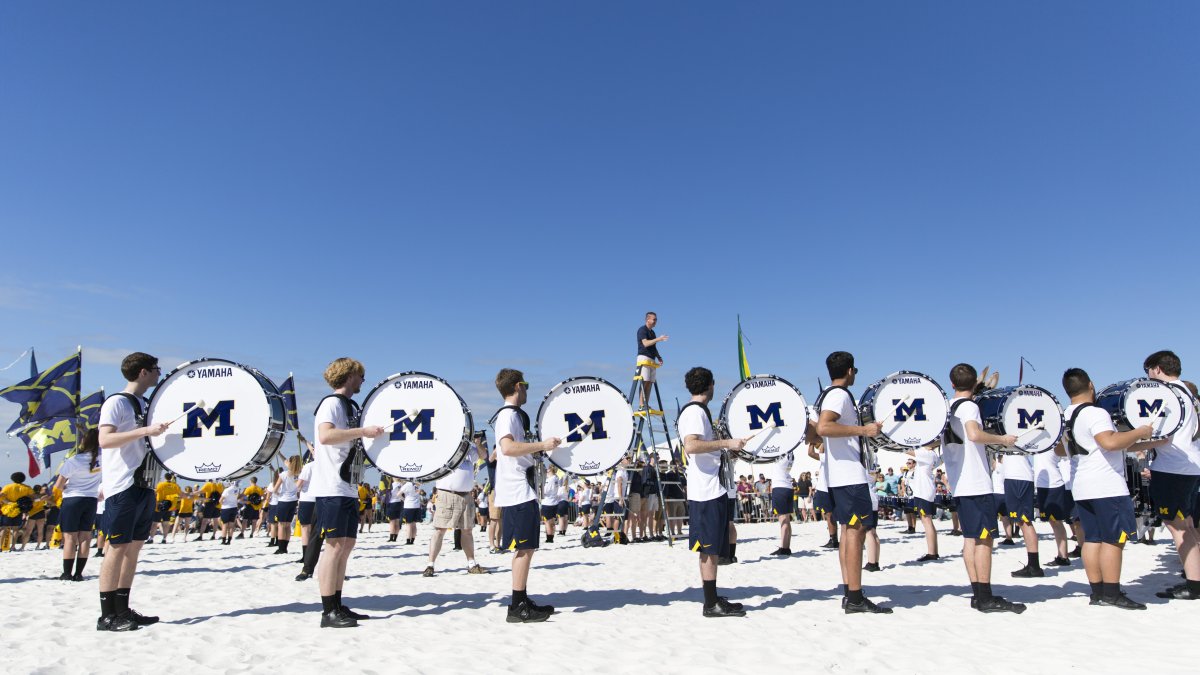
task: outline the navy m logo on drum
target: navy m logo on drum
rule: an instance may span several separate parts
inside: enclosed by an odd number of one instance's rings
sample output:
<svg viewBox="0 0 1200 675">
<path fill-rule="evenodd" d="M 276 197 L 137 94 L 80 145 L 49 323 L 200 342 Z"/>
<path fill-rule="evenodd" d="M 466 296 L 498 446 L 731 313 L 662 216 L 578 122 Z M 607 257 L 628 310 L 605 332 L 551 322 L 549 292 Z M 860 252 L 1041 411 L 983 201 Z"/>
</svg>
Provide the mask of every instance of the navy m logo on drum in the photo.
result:
<svg viewBox="0 0 1200 675">
<path fill-rule="evenodd" d="M 603 426 L 605 415 L 605 410 L 595 410 L 590 413 L 589 422 L 585 424 L 583 418 L 574 413 L 564 413 L 564 420 L 569 430 L 576 430 L 567 435 L 565 441 L 571 443 L 582 442 L 584 436 L 589 435 L 596 440 L 608 439 L 608 435 Z"/>
<path fill-rule="evenodd" d="M 910 403 L 906 403 L 901 399 L 893 399 L 892 402 L 895 407 L 894 421 L 899 422 L 903 422 L 907 420 L 918 421 L 926 421 L 927 418 L 924 412 L 924 398 L 915 398 Z"/>
<path fill-rule="evenodd" d="M 432 418 L 435 413 L 435 409 L 423 409 L 415 416 L 410 416 L 406 410 L 391 410 L 392 420 L 399 420 L 391 431 L 389 438 L 394 441 L 403 441 L 408 440 L 407 434 L 416 434 L 416 440 L 433 440 L 434 436 L 431 426 Z"/>
<path fill-rule="evenodd" d="M 235 430 L 231 422 L 231 413 L 235 406 L 235 400 L 225 400 L 215 404 L 210 411 L 206 411 L 192 402 L 184 402 L 183 407 L 187 412 L 187 424 L 182 433 L 182 438 L 200 438 L 203 434 L 203 429 L 214 429 L 214 435 L 218 437 L 234 435 Z"/>
<path fill-rule="evenodd" d="M 1152 402 L 1144 400 L 1137 400 L 1139 408 L 1139 417 L 1143 418 L 1152 417 L 1165 417 L 1166 413 L 1162 409 L 1163 403 L 1163 399 L 1156 399 Z"/>
<path fill-rule="evenodd" d="M 774 402 L 768 405 L 765 412 L 756 405 L 752 404 L 748 405 L 746 409 L 749 416 L 749 428 L 752 430 L 759 430 L 763 428 L 764 423 L 770 420 L 771 424 L 776 427 L 785 426 L 781 416 L 781 402 Z"/>
<path fill-rule="evenodd" d="M 1030 414 L 1027 410 L 1018 408 L 1018 429 L 1027 429 L 1034 425 L 1039 425 L 1043 423 L 1044 417 L 1044 411 L 1039 409 Z"/>
</svg>

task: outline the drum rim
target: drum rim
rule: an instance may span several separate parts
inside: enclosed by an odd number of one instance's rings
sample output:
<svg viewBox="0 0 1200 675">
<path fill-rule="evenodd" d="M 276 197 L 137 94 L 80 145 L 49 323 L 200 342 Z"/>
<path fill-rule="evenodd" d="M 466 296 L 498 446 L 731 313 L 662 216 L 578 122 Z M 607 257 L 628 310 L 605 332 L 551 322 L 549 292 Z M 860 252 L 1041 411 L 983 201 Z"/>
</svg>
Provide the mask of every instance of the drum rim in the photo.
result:
<svg viewBox="0 0 1200 675">
<path fill-rule="evenodd" d="M 1117 386 L 1126 385 L 1137 382 L 1151 382 L 1162 386 L 1171 392 L 1179 401 L 1181 412 L 1187 405 L 1178 391 L 1168 383 L 1147 377 L 1136 377 L 1117 382 L 1107 386 L 1096 393 L 1095 398 L 1097 405 L 1102 395 Z M 1162 435 L 1152 436 L 1150 440 L 1159 440 L 1172 437 L 1182 428 L 1184 416 L 1182 413 L 1177 425 L 1169 432 L 1164 431 Z M 1125 403 L 1128 391 L 1124 391 L 1120 394 L 1118 407 L 1123 417 L 1124 415 Z M 1127 417 L 1124 422 L 1134 428 Z"/>
<path fill-rule="evenodd" d="M 359 423 L 361 427 L 361 417 L 373 395 L 385 384 L 399 377 L 411 375 L 418 375 L 437 380 L 446 386 L 458 399 L 464 413 L 466 426 L 458 447 L 451 455 L 451 460 L 433 472 L 420 477 L 400 476 L 389 473 L 375 463 L 366 450 L 366 444 L 362 442 L 360 449 L 365 462 L 383 474 L 401 480 L 410 480 L 414 482 L 427 482 L 436 480 L 448 474 L 459 463 L 469 450 L 471 439 L 474 432 L 473 417 L 470 410 L 465 401 L 451 385 L 445 379 L 427 372 L 414 370 L 395 373 L 386 377 L 371 388 L 360 407 L 360 414 Z"/>
<path fill-rule="evenodd" d="M 1067 419 L 1061 403 L 1053 393 L 1047 389 L 1035 384 L 1020 384 L 1007 387 L 998 387 L 981 392 L 973 398 L 981 398 L 992 392 L 1007 390 L 1014 391 L 1025 388 L 1030 388 L 1039 390 L 1049 397 L 1054 403 L 1058 407 L 1062 423 L 1058 436 L 1049 447 L 1043 450 L 1033 452 L 1026 450 L 993 445 L 986 445 L 988 449 L 1000 454 L 1013 455 L 1022 455 L 1031 456 L 1053 451 L 1066 432 Z M 993 419 L 989 417 L 983 420 L 986 426 L 987 419 Z"/>
<path fill-rule="evenodd" d="M 792 388 L 799 396 L 805 407 L 804 413 L 805 427 L 800 440 L 797 444 L 779 456 L 767 458 L 761 458 L 756 455 L 749 455 L 740 451 L 730 453 L 737 459 L 754 465 L 774 463 L 807 442 L 807 426 L 810 405 L 799 388 L 784 378 L 770 373 L 752 375 L 752 376 L 736 384 L 724 398 L 716 420 L 725 431 L 727 438 L 729 434 L 728 430 L 727 409 L 730 400 L 736 391 L 751 380 L 771 378 L 780 381 Z"/>
<path fill-rule="evenodd" d="M 541 421 L 543 411 L 550 396 L 561 386 L 576 380 L 593 380 L 608 386 L 618 393 L 629 407 L 631 419 L 633 415 L 633 408 L 625 394 L 615 385 L 602 377 L 586 375 L 568 377 L 552 386 L 543 397 L 539 405 L 536 416 L 533 421 L 535 427 L 534 434 L 538 441 L 542 441 L 542 426 Z M 573 476 L 592 476 L 602 474 L 619 465 L 620 460 L 629 456 L 629 449 L 632 445 L 637 434 L 636 423 L 631 429 L 629 441 L 626 445 L 627 449 L 619 459 L 611 466 L 599 470 L 593 473 L 576 473 L 554 461 L 550 452 L 544 453 L 546 459 L 555 467 Z"/>
<path fill-rule="evenodd" d="M 278 425 L 282 429 L 277 429 L 274 417 L 268 414 L 267 432 L 251 460 L 229 474 L 221 476 L 206 475 L 202 477 L 194 477 L 168 467 L 157 454 L 152 445 L 150 436 L 143 437 L 144 444 L 164 470 L 186 480 L 198 481 L 235 479 L 251 475 L 267 465 L 277 452 L 286 434 L 286 405 L 283 416 Z M 263 391 L 268 398 L 272 396 L 283 398 L 277 384 L 261 370 L 233 360 L 220 357 L 200 357 L 180 364 L 167 373 L 155 386 L 154 391 L 146 402 L 143 419 L 148 425 L 150 412 L 163 384 L 178 372 L 194 364 L 205 362 L 217 362 L 226 363 L 239 368 L 248 373 L 258 381 L 270 385 L 271 391 Z M 260 460 L 260 456 L 276 437 L 277 441 L 269 454 Z M 241 473 L 256 465 L 254 469 L 248 473 Z M 268 411 L 272 410 L 268 400 Z"/>
<path fill-rule="evenodd" d="M 885 381 L 891 378 L 902 375 L 915 375 L 923 378 L 932 383 L 943 397 L 947 410 L 946 421 L 939 436 L 944 432 L 949 423 L 949 399 L 946 395 L 943 387 L 933 378 L 920 371 L 900 370 L 889 374 L 866 387 L 856 403 L 856 411 L 859 416 L 859 422 L 862 423 L 862 410 L 863 400 L 869 391 L 880 389 Z M 895 452 L 904 452 L 922 447 L 926 444 L 914 446 L 904 445 L 894 441 L 890 435 L 882 434 L 885 440 L 881 441 L 874 438 L 863 438 L 864 445 L 880 450 Z M 874 411 L 874 404 L 872 404 L 872 411 Z"/>
</svg>

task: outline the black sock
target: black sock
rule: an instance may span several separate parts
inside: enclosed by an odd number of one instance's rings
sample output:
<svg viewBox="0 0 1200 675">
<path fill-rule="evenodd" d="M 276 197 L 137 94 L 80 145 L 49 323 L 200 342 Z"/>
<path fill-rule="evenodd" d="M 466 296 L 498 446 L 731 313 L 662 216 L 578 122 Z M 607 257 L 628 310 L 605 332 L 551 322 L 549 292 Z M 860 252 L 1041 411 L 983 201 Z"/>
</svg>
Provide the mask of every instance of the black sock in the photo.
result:
<svg viewBox="0 0 1200 675">
<path fill-rule="evenodd" d="M 323 613 L 328 614 L 338 608 L 335 595 L 321 596 Z"/>
<path fill-rule="evenodd" d="M 974 598 L 977 599 L 980 597 L 980 582 L 971 582 L 972 592 Z"/>
<path fill-rule="evenodd" d="M 70 575 L 72 572 L 72 568 L 76 560 L 72 559 L 64 558 L 62 562 L 63 562 L 63 575 Z"/>
<path fill-rule="evenodd" d="M 711 607 L 716 605 L 718 601 L 717 589 L 716 584 L 716 580 L 703 580 L 704 605 L 706 608 Z"/>
<path fill-rule="evenodd" d="M 845 597 L 849 597 L 849 589 L 847 584 L 843 584 L 842 586 L 843 596 Z"/>
<path fill-rule="evenodd" d="M 290 540 L 283 540 L 278 543 L 281 551 L 285 553 L 288 552 L 288 547 Z"/>
<path fill-rule="evenodd" d="M 1040 567 L 1038 553 L 1034 552 L 1028 552 L 1027 555 L 1027 563 L 1029 567 L 1033 567 L 1035 568 Z"/>
<path fill-rule="evenodd" d="M 115 602 L 114 609 L 117 614 L 123 613 L 129 609 L 129 598 L 131 589 L 127 588 L 118 588 L 114 595 Z"/>
<path fill-rule="evenodd" d="M 1093 599 L 1097 599 L 1103 596 L 1104 590 L 1104 584 L 1101 582 L 1089 582 L 1091 590 L 1090 594 Z"/>
<path fill-rule="evenodd" d="M 306 556 L 308 547 L 307 546 L 302 544 L 302 552 L 301 550 L 302 555 L 302 559 Z"/>
<path fill-rule="evenodd" d="M 992 598 L 992 591 L 990 583 L 980 582 L 978 584 L 979 589 L 978 592 L 978 596 L 980 600 L 986 600 Z"/>
<path fill-rule="evenodd" d="M 102 613 L 102 616 L 109 617 L 116 615 L 115 606 L 115 591 L 111 591 L 109 592 L 101 592 L 99 594 Z"/>
<path fill-rule="evenodd" d="M 732 542 L 729 546 L 730 556 L 731 558 L 736 557 L 736 552 L 737 544 Z"/>
<path fill-rule="evenodd" d="M 1191 593 L 1196 595 L 1200 595 L 1200 581 L 1192 580 L 1188 579 L 1186 582 L 1186 587 Z"/>
<path fill-rule="evenodd" d="M 1120 593 L 1120 584 L 1119 583 L 1102 583 L 1102 589 L 1103 597 L 1110 600 L 1116 599 Z"/>
<path fill-rule="evenodd" d="M 334 593 L 335 607 L 340 607 L 343 605 L 342 598 L 342 592 L 343 591 L 339 590 Z"/>
<path fill-rule="evenodd" d="M 847 590 L 846 595 L 847 601 L 852 604 L 861 604 L 864 600 L 864 596 L 861 588 L 856 590 Z"/>
<path fill-rule="evenodd" d="M 81 575 L 88 561 L 88 557 L 82 556 L 75 559 L 75 566 L 74 575 Z"/>
<path fill-rule="evenodd" d="M 527 602 L 528 600 L 527 592 L 524 590 L 514 590 L 512 591 L 511 606 L 515 606 L 523 602 Z"/>
<path fill-rule="evenodd" d="M 545 541 L 548 543 L 553 543 L 554 535 L 547 535 Z"/>
<path fill-rule="evenodd" d="M 312 575 L 317 565 L 321 550 L 322 541 L 318 538 L 310 542 L 305 553 L 302 572 L 309 575 Z"/>
</svg>

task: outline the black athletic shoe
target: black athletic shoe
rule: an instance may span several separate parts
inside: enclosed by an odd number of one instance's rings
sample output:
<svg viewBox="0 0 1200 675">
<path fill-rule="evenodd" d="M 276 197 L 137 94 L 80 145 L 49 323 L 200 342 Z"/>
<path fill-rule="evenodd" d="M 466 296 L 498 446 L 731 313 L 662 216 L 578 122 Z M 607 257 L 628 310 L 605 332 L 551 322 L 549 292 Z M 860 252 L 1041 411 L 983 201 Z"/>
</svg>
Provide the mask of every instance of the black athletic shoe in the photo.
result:
<svg viewBox="0 0 1200 675">
<path fill-rule="evenodd" d="M 1065 567 L 1071 565 L 1071 562 L 1069 558 L 1065 558 L 1060 556 L 1056 556 L 1053 560 L 1047 563 L 1048 566 L 1060 566 Z"/>
<path fill-rule="evenodd" d="M 926 562 L 939 560 L 940 556 L 937 554 L 930 554 L 928 553 L 917 559 L 917 562 Z"/>
<path fill-rule="evenodd" d="M 864 597 L 861 603 L 854 603 L 845 598 L 843 600 L 843 609 L 846 614 L 862 613 L 885 614 L 890 614 L 894 611 L 890 608 L 877 605 L 870 600 Z"/>
<path fill-rule="evenodd" d="M 82 582 L 84 579 L 82 572 L 77 572 L 70 578 L 74 582 Z"/>
<path fill-rule="evenodd" d="M 1080 558 L 1082 554 L 1081 551 L 1081 546 L 1077 546 L 1072 550 L 1068 554 L 1070 558 Z"/>
<path fill-rule="evenodd" d="M 719 556 L 717 565 L 722 566 L 729 565 L 733 563 L 733 558 L 726 556 Z"/>
<path fill-rule="evenodd" d="M 1011 573 L 1011 576 L 1017 578 L 1040 578 L 1046 575 L 1040 566 L 1035 566 L 1027 565 L 1024 567 Z"/>
<path fill-rule="evenodd" d="M 358 623 L 354 618 L 345 615 L 338 609 L 322 614 L 321 618 L 320 627 L 324 628 L 328 627 L 337 628 L 342 628 L 357 627 Z"/>
<path fill-rule="evenodd" d="M 97 620 L 96 631 L 117 632 L 122 632 L 138 630 L 140 627 L 133 619 L 125 616 L 102 616 Z"/>
<path fill-rule="evenodd" d="M 745 616 L 745 611 L 741 606 L 730 603 L 722 598 L 718 598 L 717 604 L 703 607 L 703 616 L 708 618 L 737 617 Z"/>
<path fill-rule="evenodd" d="M 72 580 L 72 576 L 70 573 L 64 572 L 57 578 L 60 580 L 64 581 L 68 581 Z"/>
<path fill-rule="evenodd" d="M 358 621 L 367 620 L 371 618 L 370 616 L 355 612 L 343 604 L 340 607 L 340 611 L 342 615 Z"/>
<path fill-rule="evenodd" d="M 781 547 L 770 554 L 773 556 L 779 556 L 784 557 L 792 555 L 790 548 L 785 548 Z"/>
<path fill-rule="evenodd" d="M 958 529 L 951 529 L 948 534 L 951 536 L 962 536 L 962 531 Z"/>
<path fill-rule="evenodd" d="M 310 578 L 312 575 L 303 571 L 295 577 L 295 581 L 304 581 Z"/>
<path fill-rule="evenodd" d="M 243 539 L 245 538 L 243 533 L 240 533 L 233 538 L 237 539 Z"/>
<path fill-rule="evenodd" d="M 1156 593 L 1156 597 L 1167 599 L 1188 600 L 1196 600 L 1200 599 L 1200 594 L 1195 593 L 1187 588 L 1186 584 L 1181 584 Z"/>
<path fill-rule="evenodd" d="M 828 542 L 822 546 L 822 548 L 829 549 L 835 549 L 839 548 L 839 541 L 835 538 L 830 538 Z"/>
<path fill-rule="evenodd" d="M 864 571 L 873 572 L 877 572 L 882 571 L 878 563 L 867 563 L 863 568 Z"/>
<path fill-rule="evenodd" d="M 972 607 L 983 613 L 994 613 L 1009 612 L 1020 614 L 1026 610 L 1026 605 L 1019 603 L 1010 602 L 999 596 L 993 596 L 980 600 L 972 599 Z"/>
<path fill-rule="evenodd" d="M 152 625 L 160 621 L 158 616 L 145 616 L 132 609 L 127 609 L 123 614 L 124 617 L 129 618 L 136 622 L 140 626 Z"/>
<path fill-rule="evenodd" d="M 536 606 L 527 601 L 523 601 L 515 605 L 510 605 L 507 610 L 506 622 L 511 623 L 527 623 L 542 622 L 548 619 L 552 612 L 536 608 Z"/>
<path fill-rule="evenodd" d="M 423 577 L 431 577 L 435 576 L 435 572 L 433 566 L 427 566 L 424 570 L 422 574 Z"/>
<path fill-rule="evenodd" d="M 532 599 L 528 599 L 529 605 L 536 611 L 543 612 L 547 612 L 551 614 L 555 613 L 555 607 L 548 605 L 542 605 L 535 603 Z"/>
<path fill-rule="evenodd" d="M 916 534 L 916 530 L 914 528 L 910 528 L 905 530 L 903 533 L 906 534 Z"/>
<path fill-rule="evenodd" d="M 719 601 L 725 602 L 732 608 L 736 610 L 740 610 L 744 609 L 743 603 L 732 602 L 725 596 L 718 596 Z"/>
<path fill-rule="evenodd" d="M 1000 545 L 1005 546 L 1010 546 L 1015 545 L 1015 543 L 1011 537 L 1010 538 L 1006 538 L 1000 542 Z"/>
<path fill-rule="evenodd" d="M 100 550 L 98 550 L 92 557 L 98 558 L 103 557 L 105 556 L 104 551 Z"/>
<path fill-rule="evenodd" d="M 1132 600 L 1123 593 L 1120 593 L 1114 598 L 1099 597 L 1088 604 L 1106 606 L 1111 606 L 1129 610 L 1143 610 L 1148 609 L 1146 605 Z"/>
</svg>

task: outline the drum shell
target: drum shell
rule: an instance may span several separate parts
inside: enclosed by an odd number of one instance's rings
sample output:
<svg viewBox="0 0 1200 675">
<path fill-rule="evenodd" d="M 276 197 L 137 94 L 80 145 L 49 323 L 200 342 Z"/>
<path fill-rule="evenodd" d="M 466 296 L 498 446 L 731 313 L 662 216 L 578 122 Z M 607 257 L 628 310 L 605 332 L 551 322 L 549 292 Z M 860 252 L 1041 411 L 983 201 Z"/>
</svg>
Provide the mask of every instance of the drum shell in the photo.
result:
<svg viewBox="0 0 1200 675">
<path fill-rule="evenodd" d="M 444 460 L 438 459 L 427 469 L 423 460 L 419 468 L 411 472 L 396 469 L 393 465 L 380 461 L 382 454 L 392 442 L 375 439 L 363 439 L 361 454 L 364 464 L 369 464 L 384 474 L 399 479 L 421 482 L 436 480 L 453 471 L 462 461 L 469 451 L 474 428 L 472 414 L 461 397 L 443 378 L 421 371 L 407 371 L 388 376 L 373 387 L 365 398 L 360 415 L 359 426 L 386 425 L 392 418 L 390 411 L 382 419 L 375 415 L 377 405 L 391 408 L 395 404 L 391 401 L 384 402 L 383 395 L 393 387 L 400 391 L 398 384 L 407 380 L 430 380 L 445 388 L 440 394 L 451 393 L 463 415 L 463 426 L 453 450 L 444 455 Z M 391 430 L 385 430 L 384 438 L 390 436 Z M 450 405 L 450 398 L 446 397 L 446 405 Z M 400 461 L 409 458 L 405 456 Z"/>
<path fill-rule="evenodd" d="M 989 433 L 999 435 L 1015 435 L 1019 437 L 1030 430 L 1017 428 L 1009 431 L 1003 417 L 1010 398 L 1029 392 L 1036 392 L 1037 396 L 1046 398 L 1049 403 L 1047 410 L 1052 406 L 1057 412 L 1058 427 L 1052 441 L 1044 444 L 1045 448 L 1035 451 L 1028 451 L 1020 448 L 989 445 L 987 449 L 1006 454 L 1021 454 L 1032 455 L 1053 450 L 1065 432 L 1065 420 L 1062 414 L 1062 409 L 1056 397 L 1046 389 L 1033 385 L 1018 385 L 988 390 L 980 393 L 974 399 L 979 407 L 983 430 Z"/>
<path fill-rule="evenodd" d="M 1132 395 L 1141 388 L 1158 388 L 1173 395 L 1181 411 L 1187 403 L 1170 385 L 1146 378 L 1134 378 L 1105 387 L 1096 396 L 1096 405 L 1109 412 L 1117 431 L 1130 431 L 1143 423 L 1136 424 L 1128 418 L 1127 405 Z M 1152 441 L 1173 436 L 1182 426 L 1184 419 L 1181 414 L 1176 424 L 1169 429 L 1165 425 L 1159 433 L 1152 436 Z"/>
<path fill-rule="evenodd" d="M 882 433 L 877 437 L 863 439 L 865 447 L 873 451 L 883 450 L 895 452 L 906 452 L 939 438 L 949 422 L 948 410 L 949 406 L 943 390 L 933 378 L 916 371 L 903 370 L 891 374 L 867 387 L 858 402 L 858 412 L 861 425 L 868 425 L 876 421 L 875 412 L 878 396 L 884 385 L 893 378 L 914 377 L 922 378 L 932 385 L 940 399 L 940 407 L 945 416 L 937 433 L 930 435 L 930 439 L 924 443 L 906 443 L 896 439 L 886 433 Z"/>
<path fill-rule="evenodd" d="M 725 398 L 718 416 L 720 425 L 725 429 L 729 438 L 735 434 L 730 429 L 730 419 L 733 403 L 738 394 L 747 391 L 754 391 L 755 383 L 773 381 L 772 388 L 777 387 L 795 394 L 794 404 L 799 406 L 798 410 L 789 411 L 788 416 L 801 430 L 799 438 L 782 443 L 769 453 L 763 454 L 743 449 L 729 452 L 738 460 L 753 464 L 771 463 L 804 444 L 807 436 L 808 406 L 801 392 L 788 381 L 778 376 L 768 374 L 753 376 L 735 386 Z M 762 431 L 744 428 L 736 430 L 738 436 L 760 433 L 770 434 L 771 430 Z"/>
<path fill-rule="evenodd" d="M 604 444 L 609 450 L 604 459 L 596 459 L 586 462 L 576 462 L 575 452 L 586 442 L 601 442 L 588 435 L 586 440 L 569 444 L 563 436 L 563 445 L 545 454 L 550 463 L 564 472 L 579 476 L 589 476 L 603 474 L 619 464 L 622 458 L 630 456 L 637 441 L 632 407 L 623 393 L 613 384 L 602 378 L 591 376 L 575 376 L 562 381 L 553 386 L 544 397 L 537 412 L 535 434 L 539 441 L 572 430 L 562 421 L 551 418 L 551 408 L 559 406 L 555 413 L 561 412 L 562 406 L 558 402 L 568 396 L 580 396 L 580 400 L 589 399 L 597 394 L 585 392 L 571 393 L 571 387 L 587 388 L 593 385 L 599 385 L 605 404 L 612 404 L 612 409 L 605 409 L 606 431 L 610 440 Z M 590 412 L 582 409 L 573 412 L 582 420 Z M 598 399 L 583 406 L 590 409 L 600 404 Z"/>
</svg>

